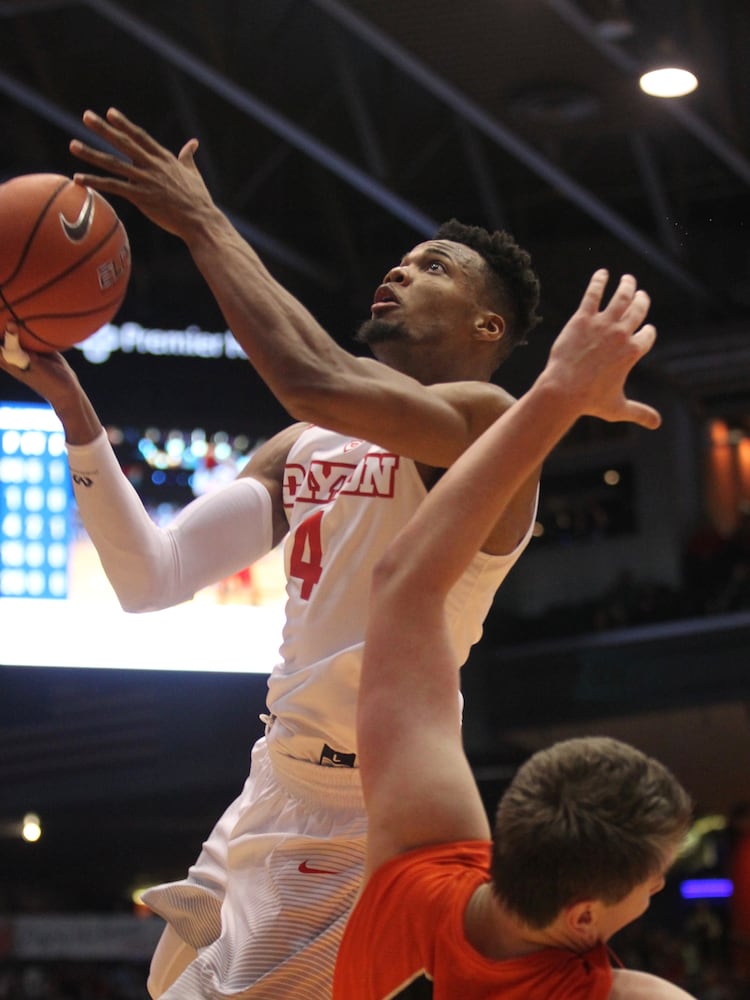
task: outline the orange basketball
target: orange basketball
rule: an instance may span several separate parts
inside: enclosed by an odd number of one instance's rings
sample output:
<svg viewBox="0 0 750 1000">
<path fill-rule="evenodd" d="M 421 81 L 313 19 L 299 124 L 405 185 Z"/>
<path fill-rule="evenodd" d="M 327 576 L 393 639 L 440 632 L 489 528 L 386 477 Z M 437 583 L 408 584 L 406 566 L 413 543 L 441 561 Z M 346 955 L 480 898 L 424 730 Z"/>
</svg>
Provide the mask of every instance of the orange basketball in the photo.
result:
<svg viewBox="0 0 750 1000">
<path fill-rule="evenodd" d="M 10 322 L 16 325 L 22 348 L 42 352 L 66 349 L 83 340 L 113 318 L 124 298 L 130 275 L 130 249 L 125 228 L 110 204 L 98 193 L 57 174 L 30 174 L 14 178 L 0 185 L 0 336 Z"/>
</svg>

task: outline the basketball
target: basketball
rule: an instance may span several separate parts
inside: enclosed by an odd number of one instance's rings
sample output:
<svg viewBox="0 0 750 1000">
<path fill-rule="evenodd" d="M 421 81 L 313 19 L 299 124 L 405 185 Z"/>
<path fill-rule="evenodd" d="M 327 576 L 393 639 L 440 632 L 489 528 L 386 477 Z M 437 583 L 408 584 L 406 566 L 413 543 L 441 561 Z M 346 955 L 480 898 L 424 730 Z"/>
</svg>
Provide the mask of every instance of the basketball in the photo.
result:
<svg viewBox="0 0 750 1000">
<path fill-rule="evenodd" d="M 40 173 L 19 176 L 0 185 L 0 337 L 10 322 L 16 327 L 21 347 L 38 352 L 63 351 L 85 339 L 114 317 L 125 296 L 131 269 L 129 241 L 124 226 L 112 207 L 100 194 L 61 175 Z"/>
</svg>

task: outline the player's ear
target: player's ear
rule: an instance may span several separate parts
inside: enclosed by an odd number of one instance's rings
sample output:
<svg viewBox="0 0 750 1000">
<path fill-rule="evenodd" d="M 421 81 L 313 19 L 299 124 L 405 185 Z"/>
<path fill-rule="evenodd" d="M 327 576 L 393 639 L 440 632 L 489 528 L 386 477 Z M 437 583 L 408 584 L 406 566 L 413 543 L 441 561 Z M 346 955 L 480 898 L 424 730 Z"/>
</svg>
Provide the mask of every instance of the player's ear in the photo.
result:
<svg viewBox="0 0 750 1000">
<path fill-rule="evenodd" d="M 583 900 L 569 906 L 564 911 L 564 918 L 567 929 L 581 945 L 594 944 L 599 939 L 597 915 L 597 904 L 591 900 Z"/>
<path fill-rule="evenodd" d="M 498 314 L 494 312 L 483 312 L 477 315 L 474 326 L 474 338 L 489 342 L 496 342 L 502 339 L 505 333 L 506 324 L 504 319 Z"/>
</svg>

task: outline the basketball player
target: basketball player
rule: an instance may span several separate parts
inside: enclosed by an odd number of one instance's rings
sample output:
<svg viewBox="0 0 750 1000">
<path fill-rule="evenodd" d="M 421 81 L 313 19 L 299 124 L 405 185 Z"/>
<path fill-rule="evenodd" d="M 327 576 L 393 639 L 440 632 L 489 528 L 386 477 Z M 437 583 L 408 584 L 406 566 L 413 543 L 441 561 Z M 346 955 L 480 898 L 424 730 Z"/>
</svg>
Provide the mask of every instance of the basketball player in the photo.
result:
<svg viewBox="0 0 750 1000">
<path fill-rule="evenodd" d="M 361 879 L 366 821 L 360 788 L 353 718 L 372 565 L 444 469 L 512 400 L 489 380 L 496 367 L 535 324 L 539 286 L 527 256 L 509 237 L 452 224 L 408 253 L 383 279 L 360 335 L 378 360 L 355 358 L 335 344 L 291 296 L 279 287 L 213 204 L 193 163 L 191 147 L 177 159 L 116 113 L 108 124 L 88 114 L 84 120 L 133 162 L 128 164 L 74 144 L 74 151 L 126 179 L 83 177 L 91 187 L 116 189 L 185 239 L 243 347 L 288 411 L 300 420 L 257 450 L 236 482 L 195 502 L 165 532 L 156 528 L 120 470 L 92 406 L 62 356 L 36 357 L 20 378 L 51 402 L 65 426 L 75 493 L 82 518 L 123 607 L 132 611 L 154 610 L 188 599 L 199 588 L 238 571 L 284 539 L 288 586 L 287 618 L 280 662 L 269 677 L 267 734 L 254 747 L 250 777 L 239 797 L 220 819 L 184 881 L 151 889 L 144 900 L 169 922 L 152 964 L 149 988 L 154 997 L 330 997 L 336 948 Z M 534 469 L 454 591 L 451 628 L 458 661 L 465 661 L 498 586 L 527 543 L 534 517 L 538 472 Z"/>
<path fill-rule="evenodd" d="M 171 998 L 236 994 L 276 998 L 300 989 L 312 1000 L 329 996 L 335 951 L 361 876 L 365 823 L 359 780 L 354 714 L 370 575 L 374 563 L 447 465 L 512 402 L 507 394 L 488 382 L 493 370 L 534 325 L 539 288 L 527 256 L 509 238 L 455 225 L 408 253 L 376 290 L 370 318 L 360 333 L 378 360 L 354 358 L 335 344 L 296 300 L 279 286 L 213 203 L 194 164 L 195 141 L 188 142 L 177 158 L 115 110 L 105 120 L 87 111 L 83 121 L 129 161 L 73 143 L 72 151 L 109 175 L 81 175 L 79 180 L 106 193 L 125 196 L 156 222 L 184 239 L 241 345 L 287 410 L 300 421 L 258 449 L 235 484 L 195 502 L 164 532 L 154 527 L 115 461 L 98 419 L 71 370 L 60 356 L 35 357 L 28 372 L 13 371 L 52 403 L 65 425 L 77 503 L 108 576 L 126 610 L 152 610 L 189 599 L 197 589 L 244 568 L 288 535 L 284 552 L 288 578 L 287 622 L 280 660 L 269 681 L 267 733 L 255 747 L 248 783 L 212 832 L 186 880 L 151 890 L 146 901 L 169 922 L 151 968 L 150 992 Z M 532 471 L 453 593 L 451 629 L 459 663 L 478 636 L 495 590 L 527 542 L 534 514 L 537 474 Z"/>
<path fill-rule="evenodd" d="M 522 766 L 499 804 L 492 839 L 486 814 L 462 748 L 457 660 L 450 636 L 450 594 L 518 488 L 581 414 L 657 427 L 657 411 L 624 397 L 624 379 L 654 341 L 654 327 L 642 325 L 650 302 L 631 279 L 624 279 L 607 306 L 600 310 L 607 272 L 595 273 L 578 310 L 555 341 L 546 367 L 529 392 L 460 456 L 407 523 L 375 567 L 358 702 L 358 752 L 369 825 L 364 889 L 347 926 L 335 969 L 334 1000 L 378 1000 L 420 996 L 444 1000 L 580 998 L 584 1000 L 679 1000 L 688 994 L 654 976 L 611 968 L 606 942 L 620 928 L 642 914 L 660 887 L 690 822 L 688 795 L 664 767 L 631 747 L 603 737 L 571 740 L 536 754 Z"/>
</svg>

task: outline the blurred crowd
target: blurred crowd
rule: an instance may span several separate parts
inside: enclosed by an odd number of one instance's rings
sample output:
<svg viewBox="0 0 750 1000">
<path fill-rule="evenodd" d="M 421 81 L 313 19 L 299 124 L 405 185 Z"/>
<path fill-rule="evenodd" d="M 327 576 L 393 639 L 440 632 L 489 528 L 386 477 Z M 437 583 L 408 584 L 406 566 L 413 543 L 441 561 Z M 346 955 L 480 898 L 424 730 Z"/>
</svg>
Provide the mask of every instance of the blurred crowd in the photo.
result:
<svg viewBox="0 0 750 1000">
<path fill-rule="evenodd" d="M 679 986 L 700 1000 L 750 1000 L 750 981 L 733 971 L 725 924 L 720 915 L 707 904 L 698 904 L 693 906 L 682 931 L 678 933 L 640 921 L 629 926 L 618 937 L 615 949 L 619 958 L 626 967 L 654 973 Z"/>
<path fill-rule="evenodd" d="M 79 962 L 18 962 L 5 964 L 0 971 L 0 1000 L 149 1000 L 145 985 L 147 974 L 147 965 L 135 964 Z"/>
<path fill-rule="evenodd" d="M 744 514 L 734 534 L 725 537 L 707 524 L 701 526 L 688 541 L 683 555 L 682 586 L 674 587 L 640 578 L 628 570 L 621 570 L 610 588 L 595 600 L 573 605 L 558 605 L 533 618 L 517 619 L 504 623 L 505 636 L 512 641 L 569 636 L 669 621 L 750 610 L 750 514 Z"/>
</svg>

